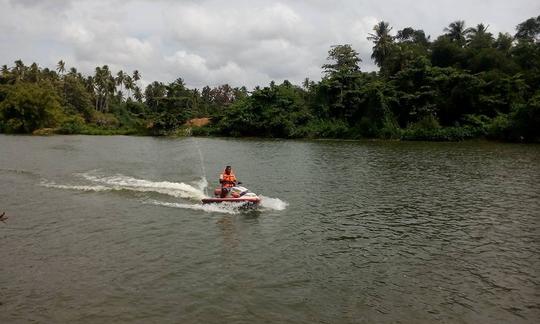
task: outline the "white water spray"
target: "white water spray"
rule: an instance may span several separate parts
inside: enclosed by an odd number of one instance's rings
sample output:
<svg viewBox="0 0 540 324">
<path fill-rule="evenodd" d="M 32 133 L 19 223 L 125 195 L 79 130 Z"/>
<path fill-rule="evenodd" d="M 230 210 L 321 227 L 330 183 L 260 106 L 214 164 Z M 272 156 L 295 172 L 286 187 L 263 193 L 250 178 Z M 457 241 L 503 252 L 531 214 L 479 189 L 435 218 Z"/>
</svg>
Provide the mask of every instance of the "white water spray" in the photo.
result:
<svg viewBox="0 0 540 324">
<path fill-rule="evenodd" d="M 261 201 L 259 205 L 265 209 L 273 210 L 277 210 L 278 211 L 286 209 L 288 205 L 288 203 L 278 198 L 265 197 L 265 196 L 260 195 Z"/>
<path fill-rule="evenodd" d="M 200 203 L 201 199 L 206 197 L 203 190 L 208 184 L 205 177 L 193 185 L 180 182 L 156 181 L 135 178 L 119 174 L 112 176 L 99 175 L 94 171 L 92 172 L 82 173 L 77 175 L 90 183 L 84 184 L 58 184 L 54 182 L 43 180 L 40 185 L 50 188 L 88 192 L 96 192 L 119 191 L 151 193 L 155 193 L 188 200 L 197 201 L 197 203 L 173 202 L 161 201 L 156 199 L 143 202 L 150 204 L 173 208 L 197 210 L 220 213 L 235 214 L 240 213 L 242 204 L 234 203 L 210 204 L 205 205 Z M 288 203 L 277 198 L 261 196 L 261 210 L 284 210 L 288 205 Z"/>
<path fill-rule="evenodd" d="M 208 185 L 205 168 L 204 163 L 204 158 L 202 152 L 198 143 L 197 139 L 195 139 L 195 144 L 199 154 L 201 169 L 203 175 L 204 187 L 200 189 L 204 190 L 204 193 L 207 197 L 208 195 L 207 187 Z"/>
</svg>

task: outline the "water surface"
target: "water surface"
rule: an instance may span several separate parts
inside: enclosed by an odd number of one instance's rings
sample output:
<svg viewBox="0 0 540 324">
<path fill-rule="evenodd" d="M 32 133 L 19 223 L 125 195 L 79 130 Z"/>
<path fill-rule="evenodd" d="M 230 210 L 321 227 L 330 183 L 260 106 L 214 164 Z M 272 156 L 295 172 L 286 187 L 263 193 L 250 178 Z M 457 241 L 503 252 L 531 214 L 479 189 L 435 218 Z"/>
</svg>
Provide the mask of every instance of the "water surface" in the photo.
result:
<svg viewBox="0 0 540 324">
<path fill-rule="evenodd" d="M 314 323 L 432 322 L 467 323 L 534 323 L 540 316 L 540 146 L 482 142 L 434 143 L 246 140 L 190 138 L 176 139 L 142 137 L 58 136 L 50 137 L 0 136 L 0 209 L 11 217 L 0 226 L 0 323 L 32 322 L 246 323 L 267 322 Z M 204 196 L 205 174 L 211 191 L 221 169 L 231 163 L 243 185 L 264 196 L 265 206 L 256 211 L 201 206 L 197 200 Z"/>
</svg>

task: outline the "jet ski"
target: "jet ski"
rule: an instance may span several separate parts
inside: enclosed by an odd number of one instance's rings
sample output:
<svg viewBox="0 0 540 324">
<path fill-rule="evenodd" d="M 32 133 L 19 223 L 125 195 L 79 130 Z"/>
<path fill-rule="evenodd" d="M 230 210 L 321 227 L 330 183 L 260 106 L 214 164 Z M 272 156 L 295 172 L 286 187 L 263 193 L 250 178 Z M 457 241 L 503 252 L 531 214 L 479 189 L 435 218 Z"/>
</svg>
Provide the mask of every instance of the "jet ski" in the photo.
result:
<svg viewBox="0 0 540 324">
<path fill-rule="evenodd" d="M 238 186 L 231 187 L 229 191 L 225 197 L 221 197 L 222 189 L 219 187 L 214 190 L 214 197 L 203 198 L 202 201 L 203 204 L 219 203 L 239 203 L 242 205 L 256 206 L 260 203 L 261 199 L 254 193 L 248 190 L 246 187 Z"/>
</svg>

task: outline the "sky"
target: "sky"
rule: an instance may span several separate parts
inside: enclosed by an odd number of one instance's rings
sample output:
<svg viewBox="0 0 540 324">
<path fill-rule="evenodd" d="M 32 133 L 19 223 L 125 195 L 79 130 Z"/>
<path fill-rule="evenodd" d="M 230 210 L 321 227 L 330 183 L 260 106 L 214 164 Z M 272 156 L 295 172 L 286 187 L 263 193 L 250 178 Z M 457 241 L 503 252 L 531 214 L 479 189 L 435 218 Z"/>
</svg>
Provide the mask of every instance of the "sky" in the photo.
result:
<svg viewBox="0 0 540 324">
<path fill-rule="evenodd" d="M 515 26 L 526 19 L 540 15 L 540 1 L 534 0 L 377 0 L 336 0 L 332 1 L 318 0 L 276 1 L 252 0 L 152 0 L 0 0 L 0 65 L 13 66 L 14 60 L 21 59 L 28 65 L 35 61 L 41 67 L 55 68 L 58 60 L 64 60 L 67 67 L 74 67 L 86 74 L 92 73 L 96 66 L 108 64 L 113 72 L 139 70 L 144 84 L 154 81 L 170 82 L 180 77 L 191 87 L 215 86 L 226 83 L 235 86 L 264 86 L 273 80 L 279 83 L 286 79 L 299 85 L 306 77 L 312 80 L 320 80 L 330 46 L 338 44 L 351 44 L 362 60 L 361 67 L 362 71 L 372 71 L 377 69 L 370 57 L 373 44 L 366 39 L 375 24 L 382 20 L 389 22 L 394 33 L 405 27 L 421 28 L 433 39 L 442 34 L 445 26 L 456 20 L 464 20 L 469 27 L 483 22 L 494 35 L 500 32 L 515 33 Z"/>
</svg>

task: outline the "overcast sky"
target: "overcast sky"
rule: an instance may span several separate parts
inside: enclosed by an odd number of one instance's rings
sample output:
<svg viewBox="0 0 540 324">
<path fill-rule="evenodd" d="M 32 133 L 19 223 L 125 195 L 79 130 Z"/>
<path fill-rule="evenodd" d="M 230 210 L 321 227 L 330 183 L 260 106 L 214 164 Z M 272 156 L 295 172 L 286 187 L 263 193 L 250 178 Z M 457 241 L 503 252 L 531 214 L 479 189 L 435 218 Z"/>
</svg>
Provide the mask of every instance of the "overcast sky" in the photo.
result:
<svg viewBox="0 0 540 324">
<path fill-rule="evenodd" d="M 0 0 L 0 64 L 13 65 L 13 61 L 21 59 L 27 64 L 36 63 L 53 69 L 61 58 L 69 67 L 74 66 L 84 73 L 91 73 L 97 65 L 108 64 L 115 73 L 120 69 L 127 71 L 139 70 L 145 83 L 155 80 L 166 82 L 182 77 L 189 86 L 198 87 L 228 83 L 234 86 L 246 85 L 249 89 L 256 85 L 266 85 L 272 80 L 279 82 L 286 79 L 298 84 L 306 77 L 318 81 L 321 76 L 321 65 L 325 62 L 330 45 L 349 43 L 360 53 L 362 70 L 369 71 L 376 69 L 370 58 L 372 44 L 365 38 L 379 20 L 389 21 L 394 32 L 408 26 L 423 30 L 434 39 L 452 21 L 463 19 L 470 26 L 482 22 L 489 25 L 489 31 L 495 34 L 501 31 L 514 34 L 516 24 L 540 14 L 540 0 L 454 0 L 450 1 L 426 0 L 346 0 L 342 1 L 310 0 L 285 1 L 237 0 L 216 1 L 212 0 L 156 0 L 152 1 L 134 0 Z"/>
</svg>

